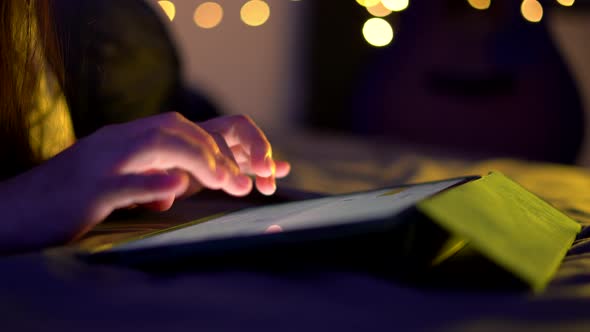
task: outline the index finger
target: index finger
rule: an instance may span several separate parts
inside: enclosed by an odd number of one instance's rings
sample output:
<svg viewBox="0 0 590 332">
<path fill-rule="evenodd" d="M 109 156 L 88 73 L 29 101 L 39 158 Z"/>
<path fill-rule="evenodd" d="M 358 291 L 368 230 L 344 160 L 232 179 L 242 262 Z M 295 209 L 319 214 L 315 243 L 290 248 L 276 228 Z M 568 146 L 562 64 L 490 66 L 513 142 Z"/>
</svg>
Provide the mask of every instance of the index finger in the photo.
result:
<svg viewBox="0 0 590 332">
<path fill-rule="evenodd" d="M 221 134 L 230 148 L 236 146 L 241 145 L 249 156 L 252 169 L 257 176 L 267 177 L 273 175 L 276 170 L 276 166 L 272 158 L 272 149 L 270 143 L 262 131 L 248 116 L 240 115 L 226 117 L 213 119 L 202 123 L 200 123 L 201 127 L 208 131 Z"/>
</svg>

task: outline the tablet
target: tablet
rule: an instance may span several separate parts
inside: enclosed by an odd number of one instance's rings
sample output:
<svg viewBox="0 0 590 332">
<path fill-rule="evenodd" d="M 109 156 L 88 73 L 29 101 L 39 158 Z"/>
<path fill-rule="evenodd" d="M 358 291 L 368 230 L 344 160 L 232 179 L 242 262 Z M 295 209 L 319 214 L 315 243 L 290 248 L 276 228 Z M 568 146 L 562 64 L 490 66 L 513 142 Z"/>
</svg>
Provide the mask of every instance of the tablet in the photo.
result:
<svg viewBox="0 0 590 332">
<path fill-rule="evenodd" d="M 254 248 L 269 248 L 313 241 L 319 241 L 342 237 L 351 237 L 369 232 L 379 232 L 386 228 L 390 229 L 405 220 L 398 217 L 422 200 L 448 189 L 480 177 L 464 177 L 441 181 L 374 190 L 244 209 L 198 220 L 143 236 L 138 239 L 110 245 L 83 255 L 94 259 L 136 263 L 148 263 L 186 256 L 208 256 L 248 251 Z"/>
</svg>

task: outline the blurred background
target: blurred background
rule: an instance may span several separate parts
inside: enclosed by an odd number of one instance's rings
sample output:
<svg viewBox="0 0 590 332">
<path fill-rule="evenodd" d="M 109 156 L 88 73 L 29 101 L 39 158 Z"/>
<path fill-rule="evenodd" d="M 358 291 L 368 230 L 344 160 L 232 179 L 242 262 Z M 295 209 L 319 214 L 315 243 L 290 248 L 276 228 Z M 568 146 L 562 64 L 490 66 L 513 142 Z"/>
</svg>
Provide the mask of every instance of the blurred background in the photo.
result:
<svg viewBox="0 0 590 332">
<path fill-rule="evenodd" d="M 333 1 L 305 0 L 177 0 L 167 1 L 145 0 L 161 16 L 177 46 L 182 60 L 184 80 L 207 95 L 224 113 L 242 113 L 250 115 L 271 135 L 303 128 L 390 140 L 404 144 L 455 151 L 476 157 L 511 157 L 552 162 L 590 164 L 590 119 L 590 49 L 588 38 L 590 31 L 590 0 L 440 0 L 424 1 L 402 0 L 359 0 Z"/>
</svg>

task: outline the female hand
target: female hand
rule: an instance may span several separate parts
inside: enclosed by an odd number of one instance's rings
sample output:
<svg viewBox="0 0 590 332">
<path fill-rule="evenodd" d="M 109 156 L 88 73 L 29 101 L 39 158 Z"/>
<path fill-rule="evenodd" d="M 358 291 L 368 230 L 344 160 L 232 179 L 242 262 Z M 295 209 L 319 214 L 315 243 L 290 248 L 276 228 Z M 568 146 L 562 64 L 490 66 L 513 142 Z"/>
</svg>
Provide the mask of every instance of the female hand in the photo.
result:
<svg viewBox="0 0 590 332">
<path fill-rule="evenodd" d="M 109 215 L 113 210 L 138 204 L 156 205 L 160 210 L 169 207 L 174 199 L 197 187 L 223 190 L 231 195 L 242 196 L 248 194 L 254 185 L 247 173 L 255 176 L 257 189 L 265 194 L 271 194 L 276 190 L 275 178 L 286 176 L 290 169 L 289 163 L 273 160 L 271 146 L 261 130 L 249 118 L 242 116 L 233 116 L 214 119 L 200 124 L 193 123 L 177 113 L 167 113 L 127 123 L 107 126 L 88 136 L 40 166 L 0 184 L 0 208 L 4 217 L 0 227 L 0 251 L 16 251 L 43 247 L 63 243 L 82 235 Z M 191 182 L 199 185 L 191 187 Z"/>
<path fill-rule="evenodd" d="M 232 165 L 237 165 L 241 173 L 255 176 L 257 190 L 266 195 L 272 195 L 276 190 L 276 178 L 282 178 L 288 175 L 290 171 L 290 164 L 284 161 L 277 161 L 272 158 L 272 148 L 264 134 L 249 117 L 240 115 L 216 118 L 197 124 L 208 133 L 218 146 L 220 151 L 229 161 Z M 189 177 L 190 181 L 188 188 L 182 196 L 189 196 L 205 187 L 189 173 L 178 169 L 174 169 L 167 172 L 184 173 Z M 143 205 L 153 210 L 164 211 L 172 206 L 175 196 L 167 199 Z M 244 193 L 225 191 L 236 196 L 240 196 Z M 251 186 L 246 192 L 250 192 Z"/>
</svg>

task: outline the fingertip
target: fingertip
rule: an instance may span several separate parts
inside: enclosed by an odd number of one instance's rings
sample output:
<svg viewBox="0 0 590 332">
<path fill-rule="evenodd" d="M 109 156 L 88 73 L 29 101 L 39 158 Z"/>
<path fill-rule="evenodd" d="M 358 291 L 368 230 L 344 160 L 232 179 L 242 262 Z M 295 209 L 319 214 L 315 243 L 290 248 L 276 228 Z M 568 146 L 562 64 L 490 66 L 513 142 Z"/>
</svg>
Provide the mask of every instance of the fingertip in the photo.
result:
<svg viewBox="0 0 590 332">
<path fill-rule="evenodd" d="M 240 197 L 246 196 L 252 191 L 253 185 L 252 179 L 246 175 L 240 174 L 233 177 L 223 189 L 227 193 L 233 196 Z"/>
<path fill-rule="evenodd" d="M 291 164 L 285 161 L 276 161 L 276 171 L 275 176 L 278 178 L 283 178 L 287 176 L 291 171 Z"/>
<path fill-rule="evenodd" d="M 183 174 L 179 182 L 179 185 L 176 192 L 175 193 L 175 197 L 180 197 L 184 195 L 189 189 L 191 185 L 191 181 L 190 176 L 187 175 L 189 174 Z"/>
<path fill-rule="evenodd" d="M 168 171 L 168 175 L 174 177 L 175 177 L 175 181 L 177 181 L 177 189 L 175 193 L 175 197 L 178 197 L 184 194 L 188 189 L 190 187 L 191 181 L 189 174 L 181 170 L 175 169 Z"/>
<path fill-rule="evenodd" d="M 242 174 L 241 174 L 236 177 L 236 180 L 239 186 L 243 188 L 251 188 L 252 186 L 252 180 L 249 176 Z"/>
<path fill-rule="evenodd" d="M 142 204 L 142 207 L 146 208 L 146 209 L 157 212 L 163 212 L 169 210 L 173 205 L 175 198 L 173 197 L 169 197 L 169 198 L 144 204 Z"/>
<path fill-rule="evenodd" d="M 237 176 L 236 177 L 235 181 L 236 185 L 236 196 L 245 196 L 249 194 L 252 190 L 253 186 L 253 182 L 251 178 L 246 175 L 241 174 Z"/>
<path fill-rule="evenodd" d="M 274 178 L 275 177 L 262 177 L 258 176 L 256 180 L 256 186 L 258 190 L 258 191 L 264 195 L 269 196 L 273 195 L 276 191 L 277 187 L 276 186 L 276 182 Z"/>
</svg>

